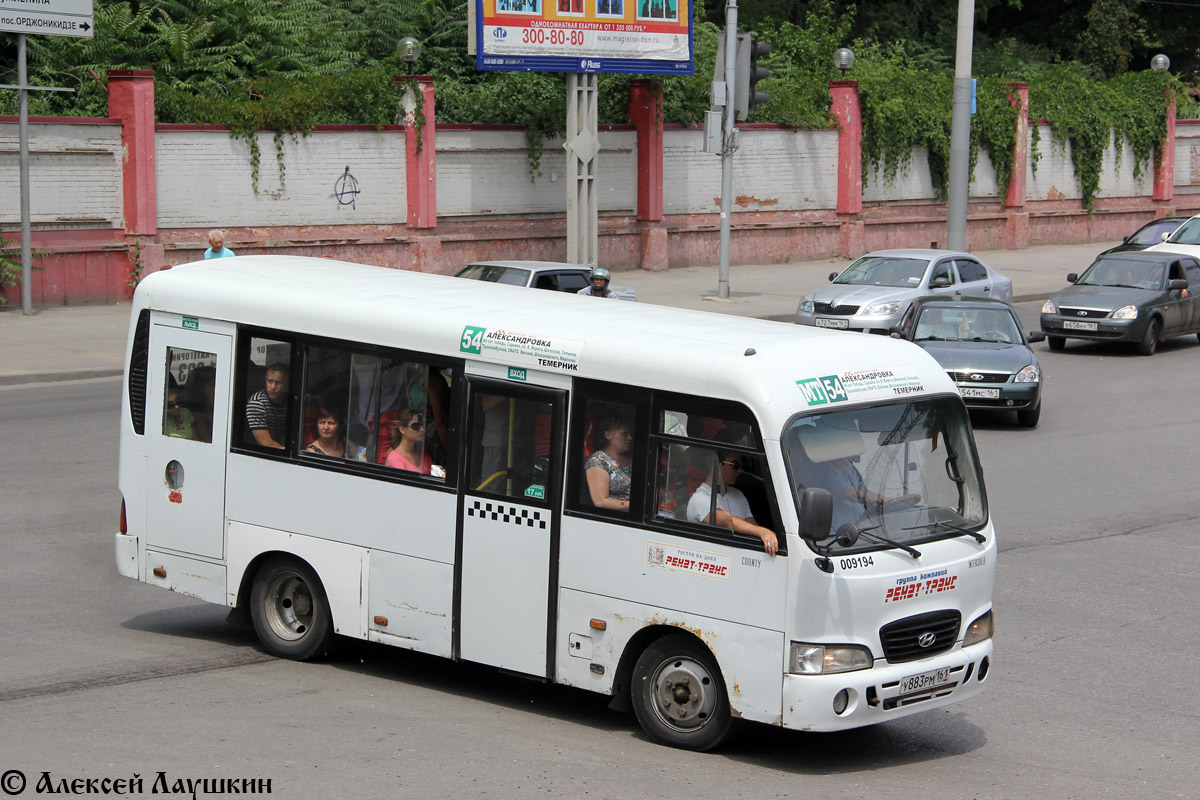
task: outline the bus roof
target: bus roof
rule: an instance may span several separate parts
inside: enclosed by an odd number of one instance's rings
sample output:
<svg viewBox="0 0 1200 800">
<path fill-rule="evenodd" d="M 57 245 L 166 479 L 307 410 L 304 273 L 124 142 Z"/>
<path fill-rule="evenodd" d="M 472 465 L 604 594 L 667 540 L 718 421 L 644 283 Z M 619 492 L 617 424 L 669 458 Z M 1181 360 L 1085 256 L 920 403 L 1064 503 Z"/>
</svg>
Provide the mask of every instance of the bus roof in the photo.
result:
<svg viewBox="0 0 1200 800">
<path fill-rule="evenodd" d="M 757 410 L 767 438 L 776 438 L 785 420 L 799 410 L 917 394 L 955 392 L 955 386 L 933 358 L 911 343 L 883 337 L 640 303 L 611 302 L 596 298 L 299 256 L 243 256 L 184 264 L 146 277 L 135 291 L 134 310 L 150 309 L 452 357 L 470 358 L 548 372 L 741 401 Z"/>
</svg>

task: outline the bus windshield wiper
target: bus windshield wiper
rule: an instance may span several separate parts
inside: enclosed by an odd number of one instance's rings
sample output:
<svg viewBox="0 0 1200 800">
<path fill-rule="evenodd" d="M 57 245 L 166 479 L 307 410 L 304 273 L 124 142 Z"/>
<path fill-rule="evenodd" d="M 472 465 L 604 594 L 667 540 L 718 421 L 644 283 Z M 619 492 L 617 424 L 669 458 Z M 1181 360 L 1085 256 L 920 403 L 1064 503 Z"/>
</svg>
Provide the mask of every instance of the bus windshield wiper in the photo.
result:
<svg viewBox="0 0 1200 800">
<path fill-rule="evenodd" d="M 873 527 L 858 530 L 858 535 L 864 535 L 879 542 L 884 543 L 905 551 L 915 559 L 920 558 L 922 554 L 914 548 L 900 543 L 877 534 L 870 532 L 877 529 L 881 526 L 871 526 Z"/>
<path fill-rule="evenodd" d="M 962 535 L 972 536 L 978 543 L 986 543 L 986 537 L 978 532 L 967 529 L 942 521 L 934 521 L 923 525 L 907 527 L 901 530 L 915 530 L 927 527 L 937 527 L 950 530 Z"/>
</svg>

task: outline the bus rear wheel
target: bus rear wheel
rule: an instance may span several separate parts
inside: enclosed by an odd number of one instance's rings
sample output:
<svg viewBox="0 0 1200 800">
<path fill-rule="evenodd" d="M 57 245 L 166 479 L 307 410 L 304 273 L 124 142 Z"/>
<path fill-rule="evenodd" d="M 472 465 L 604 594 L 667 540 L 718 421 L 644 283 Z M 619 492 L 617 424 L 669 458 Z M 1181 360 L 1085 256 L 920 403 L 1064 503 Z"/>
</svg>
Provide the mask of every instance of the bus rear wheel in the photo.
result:
<svg viewBox="0 0 1200 800">
<path fill-rule="evenodd" d="M 733 722 L 724 681 L 714 658 L 707 648 L 687 635 L 673 634 L 653 642 L 640 656 L 634 668 L 631 684 L 632 704 L 639 723 L 650 737 L 664 744 L 697 751 L 707 751 L 720 745 L 731 733 Z"/>
<path fill-rule="evenodd" d="M 273 557 L 264 563 L 256 574 L 252 591 L 251 614 L 256 633 L 266 649 L 274 655 L 295 660 L 308 660 L 326 653 L 333 639 L 333 627 L 327 599 L 319 579 L 308 565 L 300 561 L 284 557 Z"/>
</svg>

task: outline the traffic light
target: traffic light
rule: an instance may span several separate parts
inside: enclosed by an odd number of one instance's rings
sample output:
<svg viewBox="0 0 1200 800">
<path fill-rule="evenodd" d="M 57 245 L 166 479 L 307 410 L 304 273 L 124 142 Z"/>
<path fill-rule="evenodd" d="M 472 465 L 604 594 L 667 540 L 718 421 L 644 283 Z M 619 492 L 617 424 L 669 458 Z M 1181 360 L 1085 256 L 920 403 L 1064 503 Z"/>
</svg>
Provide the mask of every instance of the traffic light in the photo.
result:
<svg viewBox="0 0 1200 800">
<path fill-rule="evenodd" d="M 737 120 L 744 121 L 755 108 L 768 102 L 770 95 L 756 89 L 757 83 L 769 77 L 771 70 L 759 65 L 760 58 L 770 53 L 771 48 L 769 44 L 754 39 L 754 34 L 746 33 L 739 33 L 736 57 L 736 79 L 735 108 Z"/>
</svg>

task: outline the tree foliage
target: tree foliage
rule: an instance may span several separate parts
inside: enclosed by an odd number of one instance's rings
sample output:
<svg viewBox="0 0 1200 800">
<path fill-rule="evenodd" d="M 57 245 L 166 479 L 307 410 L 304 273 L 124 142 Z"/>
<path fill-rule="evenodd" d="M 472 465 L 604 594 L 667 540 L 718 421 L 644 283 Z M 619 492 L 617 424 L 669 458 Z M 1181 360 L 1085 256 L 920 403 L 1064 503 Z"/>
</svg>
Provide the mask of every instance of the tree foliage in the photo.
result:
<svg viewBox="0 0 1200 800">
<path fill-rule="evenodd" d="M 415 70 L 437 78 L 437 118 L 443 122 L 519 124 L 527 131 L 535 173 L 544 141 L 562 133 L 565 116 L 565 87 L 559 74 L 478 72 L 466 50 L 467 0 L 95 0 L 95 38 L 29 36 L 30 83 L 76 88 L 77 94 L 30 93 L 31 114 L 105 116 L 107 69 L 153 69 L 159 121 L 225 124 L 249 144 L 257 180 L 257 131 L 275 129 L 277 158 L 286 134 L 299 135 L 322 123 L 388 124 L 396 119 L 400 90 L 392 77 L 407 71 L 395 48 L 402 36 L 415 36 L 424 50 Z M 1174 8 L 1141 0 L 1067 0 L 1039 5 L 1015 0 L 975 0 L 974 74 L 979 78 L 978 111 L 972 122 L 972 165 L 977 147 L 988 150 L 1002 191 L 1011 170 L 1014 114 L 1006 81 L 1023 80 L 1031 85 L 1031 114 L 1049 121 L 1055 140 L 1069 143 L 1085 201 L 1090 204 L 1098 185 L 1099 167 L 1110 141 L 1129 142 L 1139 168 L 1164 135 L 1163 93 L 1173 93 L 1184 117 L 1195 115 L 1186 84 L 1169 75 L 1152 75 L 1143 69 L 1154 50 L 1163 49 L 1186 75 L 1200 66 L 1200 29 L 1178 23 Z M 927 149 L 936 191 L 945 192 L 957 0 L 762 0 L 739 9 L 740 29 L 753 31 L 773 48 L 764 62 L 772 76 L 760 85 L 772 97 L 750 120 L 816 128 L 830 125 L 828 80 L 839 78 L 831 57 L 839 46 L 852 46 L 859 61 L 847 77 L 859 80 L 863 107 L 865 171 L 893 181 L 907 166 L 914 146 Z M 665 77 L 662 122 L 697 124 L 708 109 L 711 78 L 725 11 L 723 0 L 701 0 L 694 13 L 695 74 Z M 600 123 L 625 123 L 630 75 L 600 76 Z M 0 81 L 15 84 L 14 37 L 0 34 Z M 16 93 L 0 90 L 0 113 L 16 113 Z"/>
</svg>

